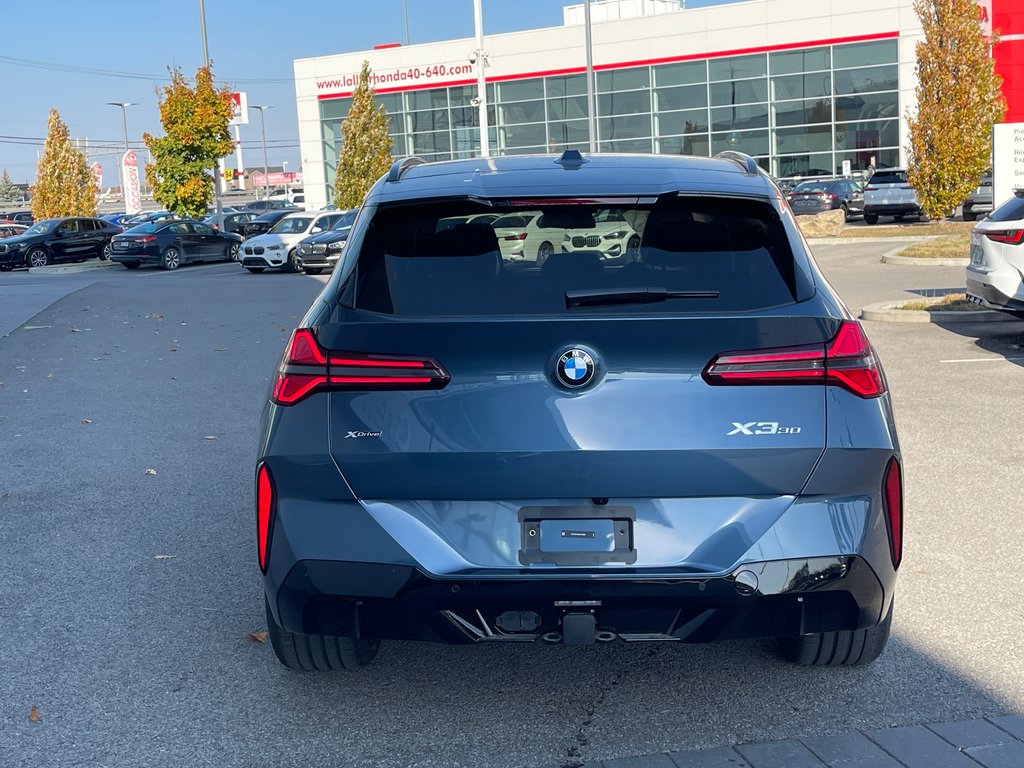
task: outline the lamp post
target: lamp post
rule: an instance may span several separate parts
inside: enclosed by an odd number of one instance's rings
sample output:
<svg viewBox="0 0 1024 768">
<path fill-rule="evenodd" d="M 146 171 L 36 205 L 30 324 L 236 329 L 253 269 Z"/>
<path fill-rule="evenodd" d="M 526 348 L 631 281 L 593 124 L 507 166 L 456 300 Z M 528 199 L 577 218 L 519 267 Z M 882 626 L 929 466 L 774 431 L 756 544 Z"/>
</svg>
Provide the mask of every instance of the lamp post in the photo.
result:
<svg viewBox="0 0 1024 768">
<path fill-rule="evenodd" d="M 589 150 L 592 154 L 597 152 L 597 138 L 595 104 L 592 33 L 591 12 L 590 0 L 584 0 L 584 14 L 587 95 L 588 111 Z"/>
<path fill-rule="evenodd" d="M 273 108 L 273 105 L 250 105 L 248 108 L 258 110 L 260 114 L 261 126 L 261 137 L 264 160 L 264 199 L 269 198 L 269 176 L 268 169 L 267 150 L 265 132 L 265 121 L 264 114 L 267 109 Z"/>
<path fill-rule="evenodd" d="M 122 119 L 124 134 L 124 146 L 126 154 L 129 150 L 129 144 L 126 117 L 126 109 L 130 106 L 136 105 L 136 103 L 130 102 L 108 102 L 107 104 L 111 106 L 115 106 L 120 108 L 122 112 Z M 118 172 L 122 197 L 123 201 L 127 202 L 125 184 L 126 180 L 123 173 L 123 163 L 118 163 Z"/>
</svg>

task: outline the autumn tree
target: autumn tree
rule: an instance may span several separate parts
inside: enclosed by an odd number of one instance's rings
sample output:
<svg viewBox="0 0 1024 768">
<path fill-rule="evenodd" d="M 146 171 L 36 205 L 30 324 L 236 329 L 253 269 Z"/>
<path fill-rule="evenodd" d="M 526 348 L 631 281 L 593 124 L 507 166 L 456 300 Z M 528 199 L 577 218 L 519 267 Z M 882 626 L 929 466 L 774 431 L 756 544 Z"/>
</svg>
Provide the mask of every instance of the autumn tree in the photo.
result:
<svg viewBox="0 0 1024 768">
<path fill-rule="evenodd" d="M 5 167 L 0 175 L 0 202 L 9 202 L 17 200 L 21 198 L 21 192 L 14 184 Z"/>
<path fill-rule="evenodd" d="M 32 191 L 32 214 L 36 220 L 70 216 L 96 216 L 98 187 L 84 154 L 76 148 L 70 140 L 68 127 L 62 120 L 57 109 L 50 109 L 47 135 L 37 169 L 37 182 Z"/>
<path fill-rule="evenodd" d="M 334 203 L 339 208 L 354 208 L 360 206 L 370 187 L 389 170 L 392 160 L 392 140 L 388 132 L 389 123 L 385 108 L 376 104 L 373 90 L 369 82 L 370 72 L 369 63 L 364 61 L 360 74 L 359 83 L 352 96 L 352 103 L 348 115 L 342 122 L 342 146 L 339 154 L 334 192 Z"/>
<path fill-rule="evenodd" d="M 926 214 L 934 218 L 944 217 L 966 198 L 990 163 L 992 125 L 1004 119 L 1005 107 L 991 53 L 992 41 L 984 37 L 975 0 L 914 0 L 914 8 L 923 26 L 924 38 L 916 45 L 918 82 L 916 114 L 908 114 L 909 132 L 909 179 Z"/>
<path fill-rule="evenodd" d="M 166 135 L 157 138 L 146 132 L 143 138 L 154 159 L 153 163 L 146 166 L 146 177 L 153 191 L 155 201 L 182 217 L 203 217 L 214 196 L 214 170 L 219 159 L 235 150 L 228 127 L 233 111 L 230 88 L 214 86 L 212 70 L 201 66 L 196 73 L 194 85 L 176 68 L 171 68 L 171 82 L 158 97 L 161 122 Z"/>
</svg>

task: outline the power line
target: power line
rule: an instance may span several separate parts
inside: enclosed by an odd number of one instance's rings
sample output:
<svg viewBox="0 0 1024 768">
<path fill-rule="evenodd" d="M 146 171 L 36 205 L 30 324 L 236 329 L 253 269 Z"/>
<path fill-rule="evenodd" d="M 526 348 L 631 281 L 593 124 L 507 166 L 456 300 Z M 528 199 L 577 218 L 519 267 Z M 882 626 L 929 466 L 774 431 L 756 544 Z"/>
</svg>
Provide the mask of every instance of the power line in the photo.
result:
<svg viewBox="0 0 1024 768">
<path fill-rule="evenodd" d="M 24 59 L 6 56 L 0 56 L 0 62 L 16 66 L 85 75 L 122 78 L 129 79 L 170 82 L 171 77 L 167 75 L 159 75 L 77 66 L 37 60 Z M 217 79 L 227 82 L 243 84 L 260 84 L 289 83 L 294 82 L 289 78 L 231 78 L 221 77 Z"/>
</svg>

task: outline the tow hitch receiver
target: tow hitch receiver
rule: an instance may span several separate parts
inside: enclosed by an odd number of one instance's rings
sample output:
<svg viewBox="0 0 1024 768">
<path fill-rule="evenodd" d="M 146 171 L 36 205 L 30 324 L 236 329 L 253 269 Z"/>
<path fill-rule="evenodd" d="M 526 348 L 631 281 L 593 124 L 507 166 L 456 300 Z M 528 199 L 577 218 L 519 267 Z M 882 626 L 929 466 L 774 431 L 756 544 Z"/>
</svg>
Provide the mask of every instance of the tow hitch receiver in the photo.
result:
<svg viewBox="0 0 1024 768">
<path fill-rule="evenodd" d="M 596 637 L 596 619 L 592 613 L 566 613 L 562 620 L 562 629 L 563 641 L 565 645 L 591 645 L 595 643 Z"/>
</svg>

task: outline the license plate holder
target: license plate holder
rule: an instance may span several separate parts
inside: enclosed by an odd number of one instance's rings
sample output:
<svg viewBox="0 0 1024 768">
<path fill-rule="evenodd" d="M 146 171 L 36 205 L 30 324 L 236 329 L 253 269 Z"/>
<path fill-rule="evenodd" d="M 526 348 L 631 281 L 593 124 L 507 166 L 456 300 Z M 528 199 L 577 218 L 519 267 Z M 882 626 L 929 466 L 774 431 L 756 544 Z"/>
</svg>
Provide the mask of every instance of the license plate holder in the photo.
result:
<svg viewBox="0 0 1024 768">
<path fill-rule="evenodd" d="M 521 533 L 520 563 L 524 565 L 541 564 L 576 566 L 614 564 L 630 565 L 636 562 L 637 555 L 633 540 L 635 510 L 629 506 L 599 506 L 553 507 L 534 506 L 520 508 L 518 515 Z"/>
<path fill-rule="evenodd" d="M 973 266 L 979 266 L 985 263 L 984 249 L 981 240 L 981 235 L 977 233 L 972 233 L 970 241 L 970 264 Z"/>
</svg>

